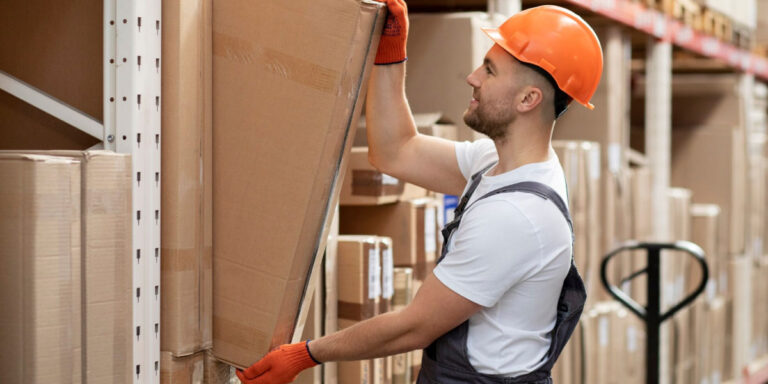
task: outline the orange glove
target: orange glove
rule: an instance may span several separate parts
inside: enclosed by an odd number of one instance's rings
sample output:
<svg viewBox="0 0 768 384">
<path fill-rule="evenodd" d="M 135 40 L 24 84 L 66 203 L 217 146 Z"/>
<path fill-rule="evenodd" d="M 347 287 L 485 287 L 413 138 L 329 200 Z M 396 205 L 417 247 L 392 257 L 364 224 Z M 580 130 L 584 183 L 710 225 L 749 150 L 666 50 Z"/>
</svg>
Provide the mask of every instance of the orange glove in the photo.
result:
<svg viewBox="0 0 768 384">
<path fill-rule="evenodd" d="M 388 15 L 380 40 L 376 57 L 374 63 L 378 65 L 391 64 L 404 62 L 407 58 L 406 51 L 406 44 L 409 24 L 408 23 L 407 8 L 405 0 L 379 0 L 386 2 L 388 9 Z"/>
<path fill-rule="evenodd" d="M 282 345 L 268 354 L 263 358 L 244 371 L 239 370 L 235 371 L 238 377 L 243 384 L 281 384 L 293 382 L 301 371 L 315 366 L 319 364 L 310 354 L 308 345 L 309 341 L 287 345 Z"/>
</svg>

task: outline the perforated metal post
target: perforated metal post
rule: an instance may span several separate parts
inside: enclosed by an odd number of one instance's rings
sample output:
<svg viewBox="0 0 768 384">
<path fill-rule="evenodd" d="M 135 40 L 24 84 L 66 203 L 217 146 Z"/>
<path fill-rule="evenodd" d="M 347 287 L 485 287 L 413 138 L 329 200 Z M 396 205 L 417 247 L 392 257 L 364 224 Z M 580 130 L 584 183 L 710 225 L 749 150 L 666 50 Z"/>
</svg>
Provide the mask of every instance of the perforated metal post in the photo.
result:
<svg viewBox="0 0 768 384">
<path fill-rule="evenodd" d="M 133 363 L 134 383 L 159 383 L 160 328 L 160 169 L 161 31 L 161 2 L 145 0 L 106 0 L 104 4 L 104 56 L 104 125 L 107 136 L 105 148 L 132 155 L 133 201 L 133 310 L 134 338 Z"/>
</svg>

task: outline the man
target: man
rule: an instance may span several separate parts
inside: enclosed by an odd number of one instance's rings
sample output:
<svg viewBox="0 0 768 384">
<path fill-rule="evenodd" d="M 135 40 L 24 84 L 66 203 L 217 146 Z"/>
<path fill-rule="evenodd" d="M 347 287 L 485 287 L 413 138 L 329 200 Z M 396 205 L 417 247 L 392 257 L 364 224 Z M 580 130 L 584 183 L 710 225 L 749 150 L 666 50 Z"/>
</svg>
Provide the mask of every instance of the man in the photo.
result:
<svg viewBox="0 0 768 384">
<path fill-rule="evenodd" d="M 401 311 L 384 314 L 319 339 L 280 347 L 238 375 L 243 383 L 290 383 L 300 371 L 322 362 L 375 358 L 425 348 L 419 383 L 551 383 L 550 370 L 577 323 L 586 297 L 583 284 L 572 262 L 572 230 L 568 212 L 564 174 L 550 143 L 555 120 L 573 99 L 588 107 L 602 72 L 602 49 L 592 29 L 578 16 L 560 7 L 541 6 L 516 14 L 498 28 L 485 31 L 496 44 L 488 51 L 483 64 L 466 78 L 473 91 L 464 119 L 467 125 L 490 138 L 464 144 L 418 134 L 405 95 L 405 68 L 408 21 L 405 0 L 386 0 L 390 13 L 383 33 L 369 85 L 366 112 L 370 160 L 380 171 L 435 191 L 463 196 L 456 213 L 456 219 L 444 228 L 445 247 L 434 273 L 428 276 L 411 304 Z"/>
</svg>

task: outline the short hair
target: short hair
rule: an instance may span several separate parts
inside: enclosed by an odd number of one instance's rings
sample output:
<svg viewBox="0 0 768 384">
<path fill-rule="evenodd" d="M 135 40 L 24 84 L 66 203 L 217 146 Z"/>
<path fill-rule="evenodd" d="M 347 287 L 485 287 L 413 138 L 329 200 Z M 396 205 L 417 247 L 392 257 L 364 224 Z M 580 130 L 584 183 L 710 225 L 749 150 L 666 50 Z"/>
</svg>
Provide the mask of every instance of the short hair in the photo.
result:
<svg viewBox="0 0 768 384">
<path fill-rule="evenodd" d="M 557 83 L 550 73 L 549 73 L 539 66 L 518 60 L 523 65 L 533 70 L 545 78 L 552 86 L 554 90 L 554 105 L 555 119 L 559 118 L 567 109 L 573 99 L 573 98 L 560 89 Z"/>
</svg>

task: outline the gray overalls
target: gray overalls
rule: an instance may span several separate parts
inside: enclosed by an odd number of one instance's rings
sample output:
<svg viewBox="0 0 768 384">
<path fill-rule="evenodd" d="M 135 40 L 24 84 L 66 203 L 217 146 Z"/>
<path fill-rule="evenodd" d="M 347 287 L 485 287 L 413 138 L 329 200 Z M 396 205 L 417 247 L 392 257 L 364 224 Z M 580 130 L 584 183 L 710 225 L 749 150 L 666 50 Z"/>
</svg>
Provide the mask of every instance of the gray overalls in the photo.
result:
<svg viewBox="0 0 768 384">
<path fill-rule="evenodd" d="M 490 384 L 549 384 L 553 382 L 550 376 L 551 370 L 577 324 L 586 300 L 586 290 L 571 256 L 571 265 L 562 287 L 557 307 L 556 323 L 551 335 L 551 344 L 546 356 L 546 361 L 538 370 L 518 377 L 504 377 L 484 374 L 476 371 L 469 361 L 467 353 L 467 338 L 469 326 L 468 320 L 439 338 L 423 351 L 421 370 L 416 384 L 450 384 L 467 383 Z M 481 197 L 477 201 L 500 193 L 521 192 L 534 194 L 553 203 L 558 207 L 570 226 L 573 240 L 573 226 L 567 207 L 559 195 L 548 186 L 535 182 L 522 182 L 497 189 Z M 447 246 L 451 236 L 458 227 L 471 196 L 479 184 L 483 173 L 493 165 L 472 176 L 471 184 L 456 208 L 454 220 L 446 225 L 442 231 L 444 241 L 439 262 L 447 255 Z"/>
</svg>

